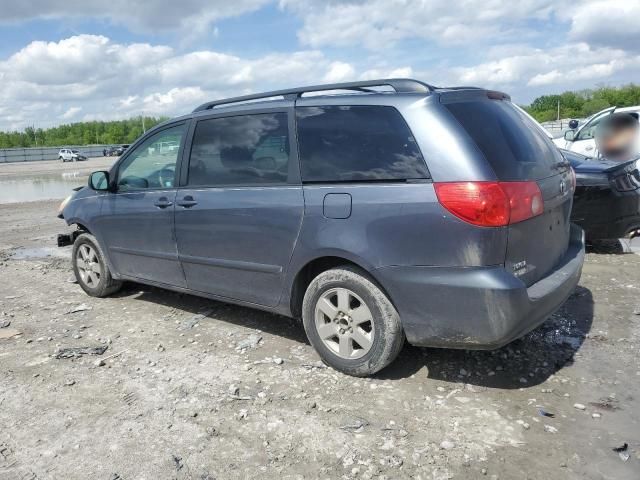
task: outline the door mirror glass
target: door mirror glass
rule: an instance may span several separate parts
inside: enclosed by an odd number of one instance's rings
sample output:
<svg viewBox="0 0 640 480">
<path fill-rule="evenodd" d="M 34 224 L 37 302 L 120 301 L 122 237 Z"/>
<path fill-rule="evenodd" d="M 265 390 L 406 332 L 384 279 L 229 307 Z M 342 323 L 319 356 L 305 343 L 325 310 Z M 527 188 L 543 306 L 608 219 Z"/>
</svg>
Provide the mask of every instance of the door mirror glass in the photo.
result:
<svg viewBox="0 0 640 480">
<path fill-rule="evenodd" d="M 151 189 L 171 188 L 175 187 L 175 175 L 176 165 L 185 127 L 184 125 L 177 125 L 160 131 L 147 137 L 132 150 L 118 167 L 117 182 L 117 191 L 125 191 Z"/>
<path fill-rule="evenodd" d="M 567 141 L 573 141 L 575 137 L 575 131 L 573 130 L 568 130 L 564 132 L 564 139 Z"/>
<path fill-rule="evenodd" d="M 88 182 L 89 187 L 94 190 L 99 191 L 107 191 L 109 188 L 109 173 L 106 171 L 97 171 L 90 174 Z"/>
</svg>

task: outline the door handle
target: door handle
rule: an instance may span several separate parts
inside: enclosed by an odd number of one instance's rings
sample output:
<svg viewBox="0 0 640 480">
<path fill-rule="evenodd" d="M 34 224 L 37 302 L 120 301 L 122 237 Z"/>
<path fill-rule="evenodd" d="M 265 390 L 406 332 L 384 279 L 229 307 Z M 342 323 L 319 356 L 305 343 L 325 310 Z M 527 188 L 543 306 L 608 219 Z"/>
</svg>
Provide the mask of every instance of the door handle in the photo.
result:
<svg viewBox="0 0 640 480">
<path fill-rule="evenodd" d="M 161 209 L 166 208 L 174 204 L 170 201 L 169 201 L 167 197 L 160 197 L 155 203 L 154 201 L 154 205 Z"/>
<path fill-rule="evenodd" d="M 189 208 L 197 204 L 198 202 L 194 200 L 192 196 L 188 195 L 181 200 L 177 201 L 176 204 L 185 208 Z"/>
</svg>

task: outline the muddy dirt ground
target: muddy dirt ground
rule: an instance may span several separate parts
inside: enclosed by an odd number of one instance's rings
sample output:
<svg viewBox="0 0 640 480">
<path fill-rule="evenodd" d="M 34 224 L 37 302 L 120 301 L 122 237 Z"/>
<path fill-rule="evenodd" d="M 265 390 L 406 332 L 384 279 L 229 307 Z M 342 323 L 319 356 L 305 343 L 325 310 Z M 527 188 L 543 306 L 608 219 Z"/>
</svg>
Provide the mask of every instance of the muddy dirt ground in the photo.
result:
<svg viewBox="0 0 640 480">
<path fill-rule="evenodd" d="M 269 479 L 364 478 L 639 479 L 640 467 L 640 255 L 603 251 L 589 253 L 579 287 L 562 309 L 537 330 L 497 352 L 479 352 L 406 347 L 392 366 L 370 379 L 351 378 L 324 367 L 307 342 L 301 325 L 287 318 L 131 283 L 111 299 L 88 298 L 71 279 L 69 248 L 55 248 L 55 234 L 69 230 L 55 215 L 59 200 L 0 205 L 0 411 L 0 479 L 203 479 L 252 478 Z M 106 347 L 105 353 L 74 358 L 55 358 L 68 347 Z M 625 452 L 611 450 L 627 444 Z"/>
</svg>

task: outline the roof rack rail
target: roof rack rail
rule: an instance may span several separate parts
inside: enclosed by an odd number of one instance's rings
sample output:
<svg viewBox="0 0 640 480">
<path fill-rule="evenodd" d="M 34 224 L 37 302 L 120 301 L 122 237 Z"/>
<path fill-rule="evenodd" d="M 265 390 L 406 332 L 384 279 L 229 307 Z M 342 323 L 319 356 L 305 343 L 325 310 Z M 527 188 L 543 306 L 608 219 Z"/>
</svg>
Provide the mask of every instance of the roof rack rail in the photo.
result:
<svg viewBox="0 0 640 480">
<path fill-rule="evenodd" d="M 396 93 L 428 93 L 436 88 L 419 80 L 400 78 L 394 79 L 385 79 L 365 81 L 328 84 L 287 89 L 235 97 L 208 102 L 201 105 L 194 109 L 193 113 L 201 111 L 208 110 L 220 105 L 230 104 L 281 96 L 291 98 L 298 98 L 304 93 L 334 90 L 343 90 L 370 91 L 371 87 L 389 86 L 393 88 Z"/>
</svg>

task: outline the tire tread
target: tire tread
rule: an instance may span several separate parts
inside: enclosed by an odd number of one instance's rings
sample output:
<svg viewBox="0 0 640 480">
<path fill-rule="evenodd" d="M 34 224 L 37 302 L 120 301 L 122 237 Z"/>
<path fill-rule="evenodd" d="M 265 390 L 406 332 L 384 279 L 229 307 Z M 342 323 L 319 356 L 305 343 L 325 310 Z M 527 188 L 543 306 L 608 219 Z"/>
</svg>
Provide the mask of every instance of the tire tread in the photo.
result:
<svg viewBox="0 0 640 480">
<path fill-rule="evenodd" d="M 79 284 L 84 291 L 89 295 L 94 297 L 103 298 L 111 295 L 119 290 L 122 286 L 122 281 L 113 278 L 109 269 L 103 252 L 95 237 L 89 233 L 86 232 L 79 235 L 74 241 L 72 253 L 72 261 L 74 273 Z M 76 253 L 79 246 L 84 243 L 89 243 L 96 251 L 103 269 L 103 274 L 100 280 L 99 286 L 95 289 L 91 289 L 85 286 L 81 280 L 75 264 Z"/>
<path fill-rule="evenodd" d="M 324 363 L 346 374 L 359 377 L 369 376 L 378 372 L 390 364 L 398 355 L 402 349 L 405 338 L 398 312 L 376 281 L 362 269 L 351 265 L 343 265 L 324 271 L 312 280 L 305 293 L 303 301 L 303 324 L 309 340 L 319 353 Z M 355 284 L 366 290 L 373 299 L 376 309 L 381 312 L 379 321 L 383 322 L 382 328 L 376 323 L 376 327 L 382 332 L 381 349 L 374 351 L 373 355 L 368 354 L 363 357 L 364 361 L 356 360 L 352 361 L 341 359 L 336 356 L 323 354 L 326 348 L 319 339 L 315 338 L 315 322 L 313 313 L 315 302 L 318 296 L 329 285 L 334 287 L 336 283 L 343 283 L 347 287 Z"/>
</svg>

